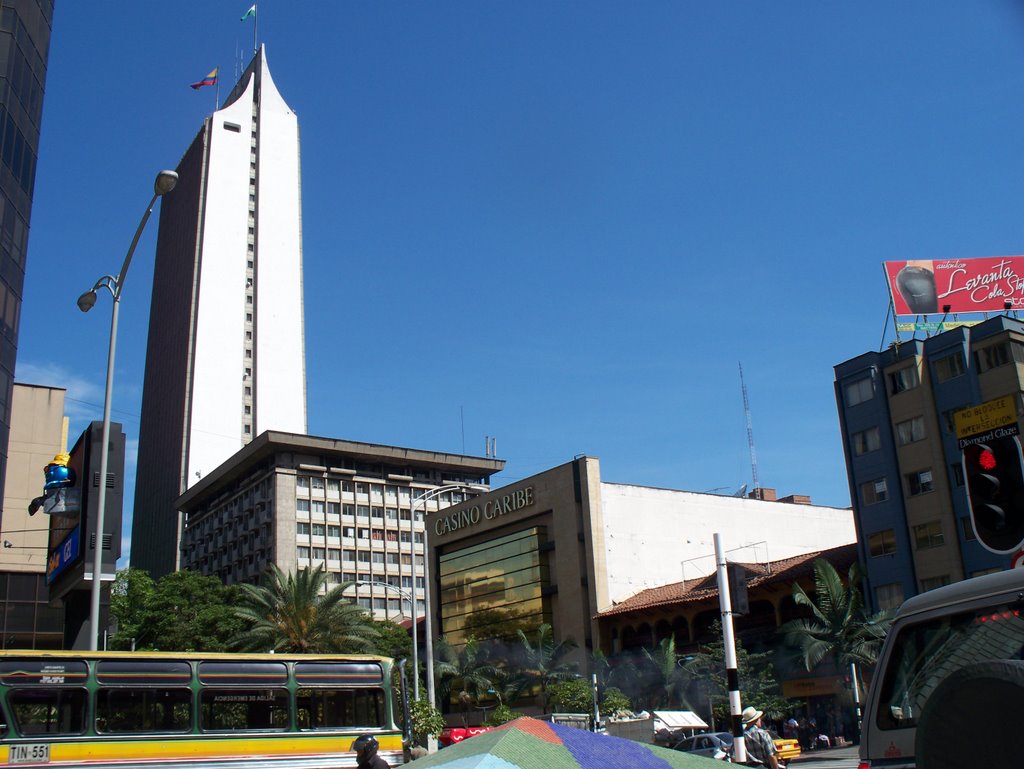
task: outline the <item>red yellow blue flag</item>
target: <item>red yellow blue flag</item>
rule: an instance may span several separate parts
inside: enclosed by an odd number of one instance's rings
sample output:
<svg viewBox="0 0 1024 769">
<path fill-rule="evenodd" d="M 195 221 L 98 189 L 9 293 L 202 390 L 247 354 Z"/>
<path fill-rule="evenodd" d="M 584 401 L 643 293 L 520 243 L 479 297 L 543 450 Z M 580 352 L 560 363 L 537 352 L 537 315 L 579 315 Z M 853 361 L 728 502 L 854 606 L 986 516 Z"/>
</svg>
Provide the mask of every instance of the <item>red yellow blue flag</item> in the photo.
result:
<svg viewBox="0 0 1024 769">
<path fill-rule="evenodd" d="M 197 90 L 202 87 L 216 85 L 218 80 L 218 75 L 219 67 L 213 69 L 206 77 L 194 83 L 190 84 L 190 88 Z"/>
</svg>

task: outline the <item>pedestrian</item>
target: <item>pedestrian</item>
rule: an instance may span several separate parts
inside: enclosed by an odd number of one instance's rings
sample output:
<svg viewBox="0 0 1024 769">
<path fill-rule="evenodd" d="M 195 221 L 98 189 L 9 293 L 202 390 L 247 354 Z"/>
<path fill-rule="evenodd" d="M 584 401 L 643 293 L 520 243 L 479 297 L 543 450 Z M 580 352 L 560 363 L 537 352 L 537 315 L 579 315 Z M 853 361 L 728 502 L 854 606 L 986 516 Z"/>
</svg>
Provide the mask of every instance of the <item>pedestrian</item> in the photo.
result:
<svg viewBox="0 0 1024 769">
<path fill-rule="evenodd" d="M 390 765 L 382 758 L 377 754 L 379 746 L 378 742 L 374 736 L 370 734 L 363 734 L 356 739 L 352 744 L 352 748 L 356 753 L 358 769 L 390 769 Z"/>
<path fill-rule="evenodd" d="M 749 705 L 742 713 L 742 720 L 745 728 L 744 737 L 744 743 L 747 755 L 747 766 L 763 766 L 772 769 L 779 769 L 776 746 L 770 733 L 761 726 L 764 712 Z"/>
</svg>

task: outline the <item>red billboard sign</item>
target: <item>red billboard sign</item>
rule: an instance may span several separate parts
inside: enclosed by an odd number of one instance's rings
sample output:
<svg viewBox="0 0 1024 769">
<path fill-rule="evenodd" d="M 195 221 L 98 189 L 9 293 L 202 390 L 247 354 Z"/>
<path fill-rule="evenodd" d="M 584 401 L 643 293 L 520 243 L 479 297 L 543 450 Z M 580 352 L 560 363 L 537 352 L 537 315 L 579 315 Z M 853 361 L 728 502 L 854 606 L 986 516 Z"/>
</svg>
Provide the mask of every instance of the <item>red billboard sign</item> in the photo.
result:
<svg viewBox="0 0 1024 769">
<path fill-rule="evenodd" d="M 896 315 L 918 315 L 943 313 L 1002 312 L 1008 309 L 1024 309 L 1024 255 L 938 260 L 915 260 L 884 262 Z"/>
</svg>

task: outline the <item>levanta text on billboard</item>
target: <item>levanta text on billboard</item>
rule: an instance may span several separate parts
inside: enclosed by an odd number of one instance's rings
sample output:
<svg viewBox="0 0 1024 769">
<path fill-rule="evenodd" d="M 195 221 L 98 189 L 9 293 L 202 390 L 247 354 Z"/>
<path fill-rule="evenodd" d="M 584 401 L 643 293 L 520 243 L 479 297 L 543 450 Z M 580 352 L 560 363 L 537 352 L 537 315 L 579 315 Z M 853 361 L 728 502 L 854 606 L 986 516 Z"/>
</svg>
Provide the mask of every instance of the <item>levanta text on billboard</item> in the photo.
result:
<svg viewBox="0 0 1024 769">
<path fill-rule="evenodd" d="M 884 264 L 896 315 L 919 315 L 939 313 L 1002 312 L 1008 309 L 1024 309 L 1024 255 L 956 259 L 889 261 Z"/>
</svg>

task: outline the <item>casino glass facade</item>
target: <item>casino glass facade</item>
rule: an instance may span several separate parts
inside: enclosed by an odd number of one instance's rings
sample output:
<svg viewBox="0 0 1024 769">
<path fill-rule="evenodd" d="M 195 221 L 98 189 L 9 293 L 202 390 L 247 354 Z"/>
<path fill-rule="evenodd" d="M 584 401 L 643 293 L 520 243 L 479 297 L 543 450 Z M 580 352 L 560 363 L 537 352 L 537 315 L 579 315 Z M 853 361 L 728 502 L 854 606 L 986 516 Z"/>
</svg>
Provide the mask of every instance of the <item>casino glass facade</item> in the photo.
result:
<svg viewBox="0 0 1024 769">
<path fill-rule="evenodd" d="M 552 610 L 549 589 L 551 584 L 549 560 L 551 550 L 546 526 L 534 526 L 513 532 L 479 544 L 453 550 L 439 558 L 440 610 L 442 618 L 441 633 L 452 646 L 462 646 L 471 638 L 510 638 L 520 628 L 529 634 L 541 625 L 552 623 Z"/>
</svg>

